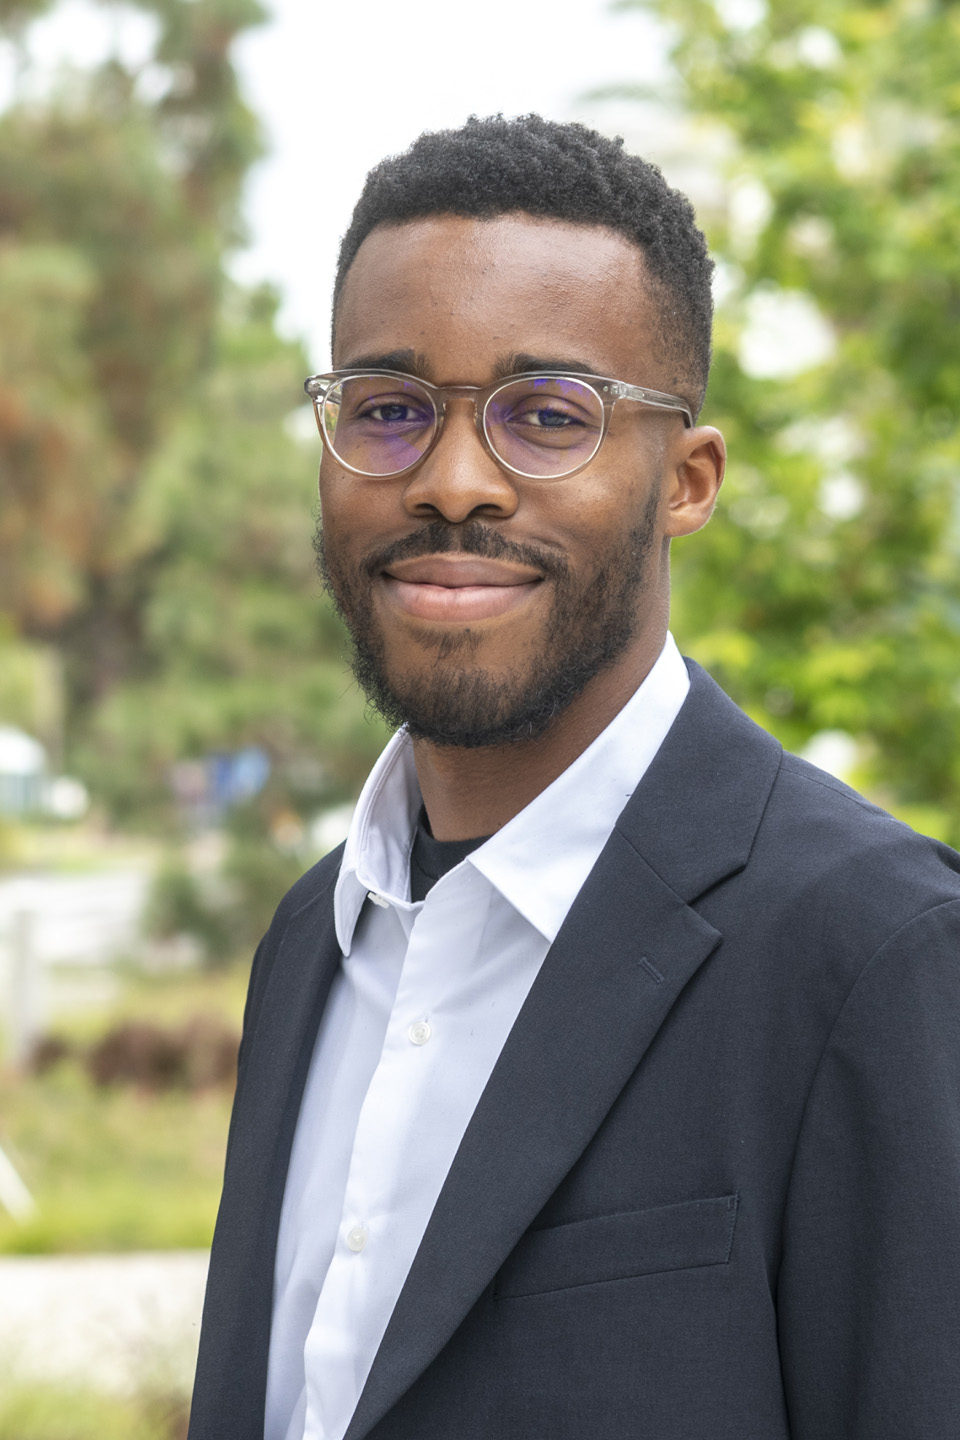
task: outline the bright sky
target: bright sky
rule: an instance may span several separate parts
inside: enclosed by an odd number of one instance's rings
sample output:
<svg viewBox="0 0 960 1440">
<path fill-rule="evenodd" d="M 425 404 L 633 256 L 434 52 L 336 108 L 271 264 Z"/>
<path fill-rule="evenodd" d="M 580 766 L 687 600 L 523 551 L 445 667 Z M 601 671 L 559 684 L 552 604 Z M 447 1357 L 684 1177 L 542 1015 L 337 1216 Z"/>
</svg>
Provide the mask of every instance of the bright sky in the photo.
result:
<svg viewBox="0 0 960 1440">
<path fill-rule="evenodd" d="M 587 90 L 618 80 L 653 80 L 662 69 L 662 50 L 652 22 L 638 11 L 612 15 L 608 0 L 553 0 L 543 8 L 516 0 L 486 0 L 474 6 L 451 0 L 418 0 L 415 6 L 398 6 L 394 0 L 367 0 L 354 8 L 328 0 L 273 0 L 275 23 L 244 38 L 236 53 L 250 100 L 267 125 L 273 153 L 252 177 L 247 208 L 254 244 L 233 266 L 242 278 L 269 276 L 282 282 L 284 327 L 308 337 L 312 361 L 320 368 L 328 363 L 327 332 L 331 280 L 338 246 L 368 169 L 385 155 L 401 151 L 423 130 L 456 126 L 472 114 L 539 112 L 553 118 L 582 120 L 616 132 L 625 106 L 584 102 Z"/>
<path fill-rule="evenodd" d="M 694 132 L 661 104 L 588 100 L 590 90 L 620 82 L 667 86 L 663 32 L 640 10 L 615 11 L 610 0 L 553 0 L 542 6 L 515 0 L 486 0 L 474 6 L 459 0 L 422 0 L 403 8 L 393 0 L 366 0 L 352 7 L 331 0 L 267 0 L 275 18 L 237 43 L 235 57 L 245 92 L 265 128 L 271 152 L 250 176 L 245 207 L 251 245 L 232 259 L 231 269 L 240 281 L 272 280 L 282 292 L 282 329 L 306 340 L 312 367 L 327 368 L 330 291 L 338 246 L 368 169 L 384 156 L 404 149 L 421 131 L 458 125 L 471 114 L 538 112 L 554 119 L 581 119 L 608 134 L 624 133 L 630 148 L 661 164 L 669 180 L 701 204 L 718 199 L 722 156 L 715 138 Z M 154 22 L 143 12 L 118 3 L 61 0 L 49 17 L 30 27 L 28 47 L 37 66 L 34 83 L 41 90 L 64 64 L 87 67 L 116 52 L 130 64 L 142 64 L 150 53 Z M 761 297 L 767 308 L 752 318 L 741 359 L 750 373 L 787 375 L 821 359 L 831 340 L 815 317 L 800 314 L 805 297 L 794 297 L 789 315 L 777 299 Z M 15 57 L 11 47 L 0 42 L 0 109 L 12 95 Z M 722 0 L 727 12 L 751 24 L 760 0 Z M 746 226 L 755 225 L 756 198 L 747 186 L 740 197 Z"/>
<path fill-rule="evenodd" d="M 486 0 L 474 6 L 459 0 L 418 0 L 414 6 L 398 6 L 395 0 L 366 0 L 354 6 L 332 0 L 267 0 L 274 21 L 242 37 L 234 53 L 245 91 L 267 132 L 271 152 L 251 176 L 246 205 L 251 244 L 231 267 L 239 280 L 275 280 L 283 294 L 282 327 L 307 339 L 313 364 L 321 369 L 328 361 L 327 335 L 331 280 L 338 245 L 368 169 L 385 155 L 403 150 L 422 130 L 457 126 L 471 114 L 518 114 L 533 110 L 555 119 L 582 119 L 607 133 L 627 132 L 632 147 L 664 163 L 662 128 L 645 109 L 620 102 L 587 102 L 589 90 L 618 81 L 655 82 L 663 73 L 663 43 L 654 22 L 639 11 L 613 12 L 610 0 L 552 0 L 542 7 L 519 0 Z M 39 86 L 63 64 L 91 66 L 113 51 L 135 65 L 148 56 L 154 27 L 149 17 L 120 3 L 99 6 L 91 0 L 62 0 L 49 17 L 30 27 L 29 49 L 41 68 Z M 15 60 L 11 47 L 0 44 L 0 107 L 10 98 Z"/>
</svg>

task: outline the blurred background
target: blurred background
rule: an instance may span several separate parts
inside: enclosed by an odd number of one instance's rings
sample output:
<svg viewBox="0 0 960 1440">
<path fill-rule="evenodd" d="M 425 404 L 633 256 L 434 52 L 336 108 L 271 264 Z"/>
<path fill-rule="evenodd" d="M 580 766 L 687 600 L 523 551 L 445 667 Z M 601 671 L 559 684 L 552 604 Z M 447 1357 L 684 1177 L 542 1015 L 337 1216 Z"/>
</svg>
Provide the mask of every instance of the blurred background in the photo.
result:
<svg viewBox="0 0 960 1440">
<path fill-rule="evenodd" d="M 960 5 L 946 0 L 688 0 L 447 3 L 421 0 L 412 11 L 370 0 L 359 11 L 317 0 L 0 0 L 0 1137 L 0 1440 L 182 1440 L 208 1244 L 215 1215 L 245 980 L 252 951 L 286 885 L 344 835 L 354 797 L 385 736 L 348 675 L 343 636 L 315 577 L 311 543 L 319 444 L 301 380 L 326 365 L 329 298 L 336 247 L 368 167 L 418 135 L 478 113 L 538 111 L 622 135 L 692 196 L 717 258 L 716 362 L 704 418 L 725 430 L 732 457 L 719 511 L 706 533 L 674 546 L 676 637 L 763 726 L 928 834 L 960 843 L 960 246 Z"/>
</svg>

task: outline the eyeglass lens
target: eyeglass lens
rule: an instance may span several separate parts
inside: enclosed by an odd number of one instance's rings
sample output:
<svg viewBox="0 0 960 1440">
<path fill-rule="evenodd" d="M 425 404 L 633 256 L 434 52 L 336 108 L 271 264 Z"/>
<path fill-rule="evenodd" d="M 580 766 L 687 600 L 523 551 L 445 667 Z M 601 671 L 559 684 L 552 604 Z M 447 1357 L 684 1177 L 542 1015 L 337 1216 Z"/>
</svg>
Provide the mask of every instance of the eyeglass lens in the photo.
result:
<svg viewBox="0 0 960 1440">
<path fill-rule="evenodd" d="M 561 377 L 524 377 L 501 386 L 489 397 L 483 413 L 484 432 L 492 450 L 509 468 L 524 475 L 546 478 L 564 475 L 587 463 L 597 451 L 603 432 L 603 405 L 598 395 L 584 382 Z M 432 394 L 413 379 L 368 375 L 349 377 L 330 386 L 322 403 L 321 416 L 324 437 L 333 454 L 351 468 L 368 475 L 391 475 L 410 468 L 425 454 L 435 436 L 439 419 Z"/>
</svg>

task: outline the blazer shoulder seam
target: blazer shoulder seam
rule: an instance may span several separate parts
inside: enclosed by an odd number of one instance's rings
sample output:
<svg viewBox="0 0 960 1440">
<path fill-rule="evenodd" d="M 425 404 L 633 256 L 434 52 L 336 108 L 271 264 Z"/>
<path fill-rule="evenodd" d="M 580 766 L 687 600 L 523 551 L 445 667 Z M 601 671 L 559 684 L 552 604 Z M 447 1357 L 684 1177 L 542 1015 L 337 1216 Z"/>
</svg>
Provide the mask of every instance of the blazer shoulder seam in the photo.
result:
<svg viewBox="0 0 960 1440">
<path fill-rule="evenodd" d="M 797 1140 L 784 1193 L 789 1196 L 792 1183 L 800 1137 L 804 1130 L 809 1105 L 826 1058 L 831 1049 L 836 1032 L 867 975 L 881 959 L 885 952 L 913 926 L 927 920 L 938 911 L 960 905 L 960 895 L 927 905 L 902 922 L 871 952 L 853 978 L 839 1006 L 825 1038 L 812 1073 L 797 1128 Z"/>
<path fill-rule="evenodd" d="M 819 770 L 800 756 L 784 750 L 781 770 L 802 782 L 815 785 L 835 796 L 873 814 L 884 815 L 891 819 L 897 819 L 884 810 L 835 777 Z"/>
</svg>

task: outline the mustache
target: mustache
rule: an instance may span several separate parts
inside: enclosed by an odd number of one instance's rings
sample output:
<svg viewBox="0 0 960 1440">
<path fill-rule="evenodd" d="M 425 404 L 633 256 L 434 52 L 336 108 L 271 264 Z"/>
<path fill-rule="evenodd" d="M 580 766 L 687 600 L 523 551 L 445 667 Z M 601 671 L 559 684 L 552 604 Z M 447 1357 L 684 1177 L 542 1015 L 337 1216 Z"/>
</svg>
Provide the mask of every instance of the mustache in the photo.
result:
<svg viewBox="0 0 960 1440">
<path fill-rule="evenodd" d="M 497 529 L 474 520 L 454 525 L 441 520 L 436 520 L 365 558 L 361 569 L 371 579 L 396 562 L 428 555 L 462 553 L 487 558 L 503 559 L 539 569 L 547 576 L 557 578 L 565 576 L 569 566 L 564 558 L 542 547 L 507 540 Z"/>
</svg>

